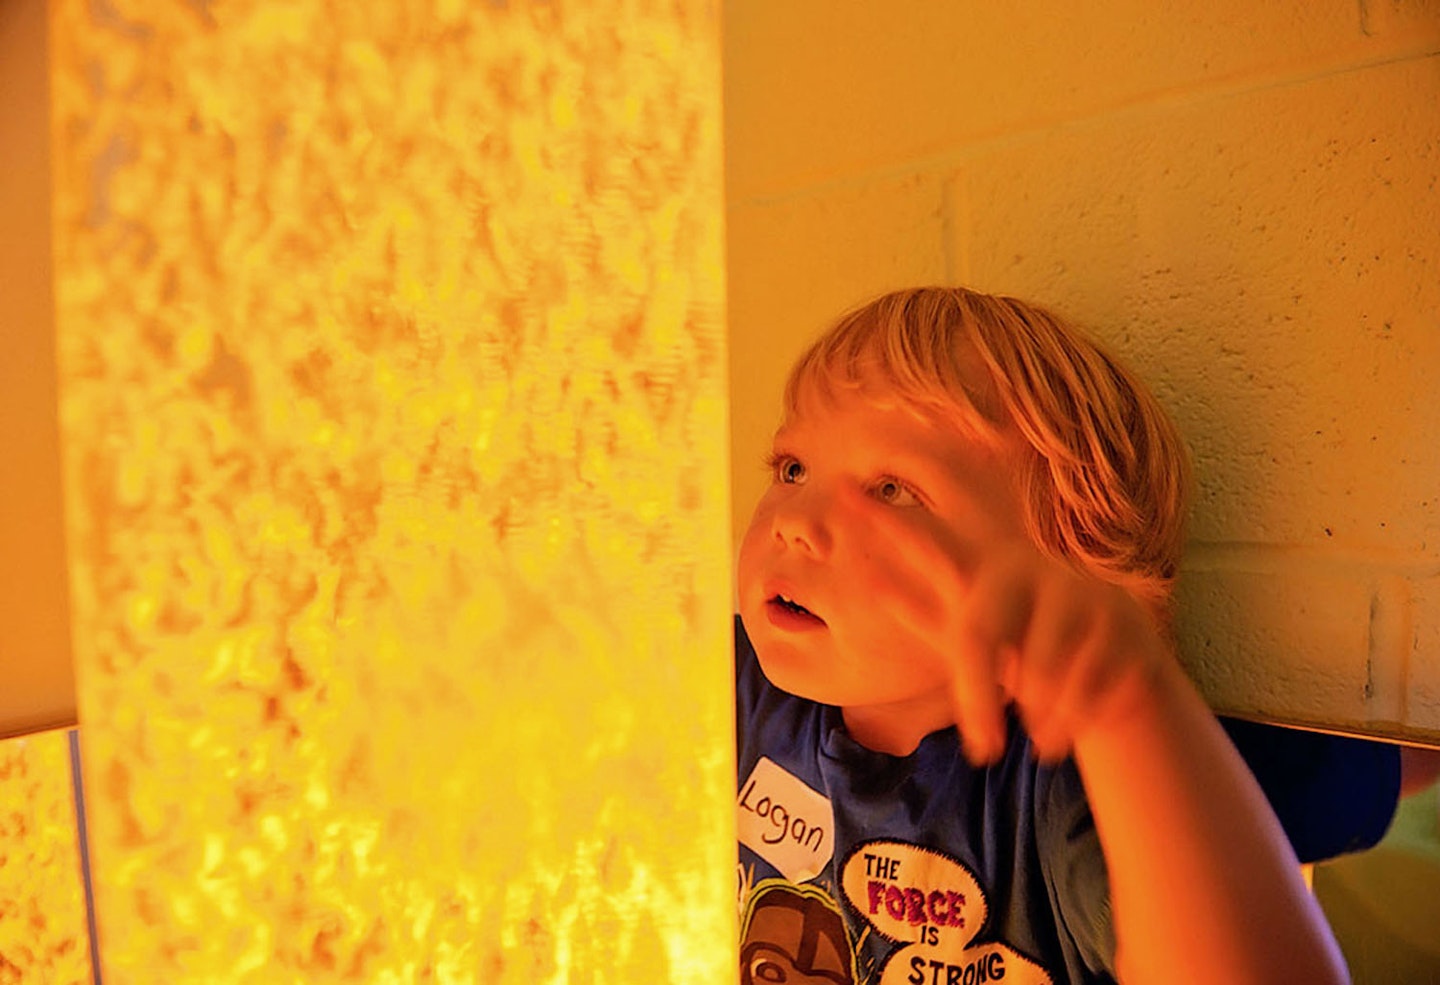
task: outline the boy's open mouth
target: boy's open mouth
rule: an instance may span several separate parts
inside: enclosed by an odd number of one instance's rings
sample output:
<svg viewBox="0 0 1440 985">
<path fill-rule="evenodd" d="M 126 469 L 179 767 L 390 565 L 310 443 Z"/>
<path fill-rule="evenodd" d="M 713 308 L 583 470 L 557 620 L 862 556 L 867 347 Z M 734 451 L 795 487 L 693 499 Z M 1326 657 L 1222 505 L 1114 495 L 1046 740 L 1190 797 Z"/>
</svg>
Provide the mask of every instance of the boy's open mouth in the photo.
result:
<svg viewBox="0 0 1440 985">
<path fill-rule="evenodd" d="M 824 620 L 797 602 L 782 594 L 776 594 L 767 601 L 767 607 L 770 612 L 772 621 L 791 628 L 824 625 Z"/>
<path fill-rule="evenodd" d="M 783 595 L 776 595 L 773 600 L 793 612 L 804 613 L 812 615 L 805 607 Z"/>
</svg>

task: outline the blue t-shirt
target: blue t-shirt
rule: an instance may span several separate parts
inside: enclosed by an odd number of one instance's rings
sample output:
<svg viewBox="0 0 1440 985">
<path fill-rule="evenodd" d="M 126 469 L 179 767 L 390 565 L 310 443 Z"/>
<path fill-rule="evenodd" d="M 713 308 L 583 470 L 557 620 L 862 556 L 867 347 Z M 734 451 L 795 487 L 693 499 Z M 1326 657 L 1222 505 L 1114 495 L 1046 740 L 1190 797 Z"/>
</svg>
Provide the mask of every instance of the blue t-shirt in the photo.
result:
<svg viewBox="0 0 1440 985">
<path fill-rule="evenodd" d="M 738 815 L 743 918 L 741 952 L 741 983 L 794 982 L 949 984 L 1109 981 L 1114 952 L 1104 860 L 1074 764 L 1040 766 L 1012 716 L 1005 756 L 994 766 L 976 770 L 963 756 L 953 727 L 931 733 L 910 756 L 898 757 L 868 750 L 849 738 L 839 710 L 790 695 L 769 684 L 737 619 Z"/>
<path fill-rule="evenodd" d="M 738 617 L 736 631 L 739 871 L 742 912 L 741 982 L 831 982 L 837 985 L 974 985 L 986 982 L 1113 982 L 1114 944 L 1105 863 L 1074 762 L 1042 767 L 1012 715 L 1006 753 L 998 764 L 977 770 L 963 757 L 954 728 L 931 733 L 910 756 L 897 757 L 866 749 L 849 737 L 839 709 L 792 696 L 768 683 Z M 1398 751 L 1387 744 L 1221 720 L 1263 785 L 1303 861 L 1370 846 L 1383 835 L 1398 796 Z"/>
</svg>

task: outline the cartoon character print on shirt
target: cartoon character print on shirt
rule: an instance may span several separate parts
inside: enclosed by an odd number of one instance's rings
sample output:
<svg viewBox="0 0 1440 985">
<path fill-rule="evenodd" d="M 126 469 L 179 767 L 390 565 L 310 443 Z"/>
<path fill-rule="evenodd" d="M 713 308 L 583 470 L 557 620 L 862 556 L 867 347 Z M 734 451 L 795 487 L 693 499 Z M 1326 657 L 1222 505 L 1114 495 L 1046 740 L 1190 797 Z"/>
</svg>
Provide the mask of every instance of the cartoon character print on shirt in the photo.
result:
<svg viewBox="0 0 1440 985">
<path fill-rule="evenodd" d="M 974 985 L 1002 981 L 1007 985 L 1053 985 L 1051 976 L 1039 965 L 1004 943 L 972 944 L 988 917 L 988 904 L 984 893 L 971 871 L 959 861 L 930 849 L 900 841 L 878 840 L 855 845 L 841 867 L 841 889 L 847 903 L 868 925 L 869 931 L 899 945 L 885 960 L 879 971 L 878 985 Z"/>
<path fill-rule="evenodd" d="M 797 886 L 782 880 L 768 880 L 760 884 L 751 895 L 742 926 L 740 953 L 740 985 L 856 985 L 854 954 L 842 912 L 830 896 L 814 885 Z"/>
</svg>

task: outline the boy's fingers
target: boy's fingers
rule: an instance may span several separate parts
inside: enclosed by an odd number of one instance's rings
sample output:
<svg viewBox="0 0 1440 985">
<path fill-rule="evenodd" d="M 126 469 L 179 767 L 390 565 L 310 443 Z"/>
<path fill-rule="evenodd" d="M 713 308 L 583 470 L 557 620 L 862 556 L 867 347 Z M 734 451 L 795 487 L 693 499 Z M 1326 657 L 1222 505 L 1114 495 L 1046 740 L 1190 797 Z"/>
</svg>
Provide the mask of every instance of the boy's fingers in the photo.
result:
<svg viewBox="0 0 1440 985">
<path fill-rule="evenodd" d="M 978 766 L 994 762 L 1000 757 L 1005 744 L 1004 695 L 1001 684 L 1002 668 L 1006 677 L 1013 679 L 1016 672 L 1012 665 L 1020 647 L 1032 602 L 1027 585 L 1022 581 L 1007 577 L 1004 570 L 992 570 L 979 580 L 965 606 L 961 626 L 958 657 L 953 674 L 956 711 L 968 758 Z"/>
<path fill-rule="evenodd" d="M 1013 649 L 1001 654 L 997 675 L 999 685 L 1005 700 L 1009 702 L 1018 700 L 1020 692 L 1021 666 L 1021 660 L 1017 651 Z"/>
<path fill-rule="evenodd" d="M 1067 674 L 1054 682 L 1043 704 L 1028 706 L 1024 721 L 1037 755 L 1044 762 L 1056 762 L 1068 755 L 1074 743 L 1075 731 L 1081 724 L 1086 709 L 1093 704 L 1092 699 L 1097 687 L 1102 687 L 1101 676 L 1104 672 L 1103 654 L 1096 652 L 1091 638 L 1072 645 Z"/>
<path fill-rule="evenodd" d="M 1138 611 L 1112 607 L 1103 610 L 1070 649 L 1066 670 L 1043 718 L 1031 735 L 1038 753 L 1045 759 L 1058 759 L 1070 753 L 1082 731 L 1095 727 L 1105 727 L 1117 709 L 1144 679 L 1159 654 L 1150 651 L 1161 644 L 1148 633 L 1147 617 Z"/>
<path fill-rule="evenodd" d="M 1019 681 L 1020 694 L 1028 697 L 1042 694 L 1052 699 L 1060 689 L 1073 655 L 1091 631 L 1094 616 L 1085 597 L 1073 594 L 1061 575 L 1061 580 L 1053 580 L 1041 585 L 1036 595 L 1024 642 L 1024 652 Z"/>
<path fill-rule="evenodd" d="M 1093 615 L 1084 598 L 1073 593 L 1063 573 L 1059 577 L 1045 580 L 1037 591 L 1034 607 L 1025 635 L 1023 657 L 1019 662 L 1014 695 L 1027 731 L 1038 751 L 1044 753 L 1045 740 L 1057 724 L 1062 698 L 1074 669 L 1074 660 L 1090 629 Z"/>
<path fill-rule="evenodd" d="M 1125 683 L 1127 677 L 1138 670 L 1137 666 L 1113 659 L 1100 638 L 1092 637 L 1086 641 L 1077 656 L 1075 671 L 1067 681 L 1056 702 L 1041 739 L 1036 742 L 1036 748 L 1043 758 L 1055 760 L 1070 754 L 1082 729 L 1105 724 L 1110 705 Z"/>
<path fill-rule="evenodd" d="M 954 679 L 954 692 L 958 724 L 966 756 L 973 765 L 984 766 L 996 762 L 1002 754 L 1005 743 L 1005 730 L 1003 697 L 994 672 L 994 660 L 968 655 L 957 666 Z"/>
</svg>

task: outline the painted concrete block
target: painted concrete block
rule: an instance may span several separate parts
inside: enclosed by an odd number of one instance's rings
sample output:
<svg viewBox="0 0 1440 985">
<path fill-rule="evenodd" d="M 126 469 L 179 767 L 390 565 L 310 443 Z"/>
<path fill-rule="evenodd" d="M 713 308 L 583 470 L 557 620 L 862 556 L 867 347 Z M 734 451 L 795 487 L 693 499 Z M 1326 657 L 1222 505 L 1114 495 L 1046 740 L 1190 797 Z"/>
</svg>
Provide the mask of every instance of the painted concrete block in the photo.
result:
<svg viewBox="0 0 1440 985">
<path fill-rule="evenodd" d="M 1440 742 L 1440 575 L 1416 581 L 1414 600 L 1413 646 L 1409 654 L 1406 678 L 1407 719 L 1418 727 L 1428 729 L 1435 733 L 1434 739 Z"/>
<path fill-rule="evenodd" d="M 1359 728 L 1376 716 L 1369 686 L 1369 630 L 1372 595 L 1367 580 L 1337 572 L 1210 570 L 1188 570 L 1182 577 L 1177 635 L 1183 662 L 1211 705 L 1221 711 L 1305 724 L 1351 725 Z"/>
<path fill-rule="evenodd" d="M 976 286 L 1051 302 L 1115 345 L 1155 388 L 1193 444 L 1199 481 L 1192 537 L 1202 541 L 1323 545 L 1344 550 L 1435 558 L 1440 550 L 1440 445 L 1433 440 L 1440 427 L 1440 223 L 1440 58 L 1415 59 L 1177 108 L 1115 115 L 1092 125 L 1068 127 L 974 151 L 953 179 L 956 272 Z"/>
<path fill-rule="evenodd" d="M 1362 0 L 1359 4 L 1360 26 L 1362 33 L 1393 50 L 1434 50 L 1434 46 L 1440 39 L 1440 3 L 1435 0 Z"/>
<path fill-rule="evenodd" d="M 1226 89 L 1322 74 L 1393 51 L 1424 24 L 1424 0 L 1407 0 L 1396 13 L 1376 10 L 1391 0 L 1279 0 L 1263 3 L 1180 1 L 1158 6 L 1145 0 L 1115 0 L 1097 7 L 1051 0 L 1023 5 L 964 2 L 893 5 L 740 0 L 724 4 L 726 140 L 731 195 L 741 197 L 792 189 L 945 153 L 969 141 L 1046 126 L 1148 101 L 1170 103 L 1198 89 Z M 1371 9 L 1368 36 L 1362 28 L 1362 11 Z"/>
<path fill-rule="evenodd" d="M 779 419 L 781 390 L 791 364 L 808 343 L 844 310 L 886 290 L 944 279 L 943 182 L 929 175 L 874 180 L 774 202 L 732 205 L 728 211 L 728 300 L 731 360 L 733 508 L 737 544 L 756 499 L 769 479 L 761 464 Z"/>
</svg>

